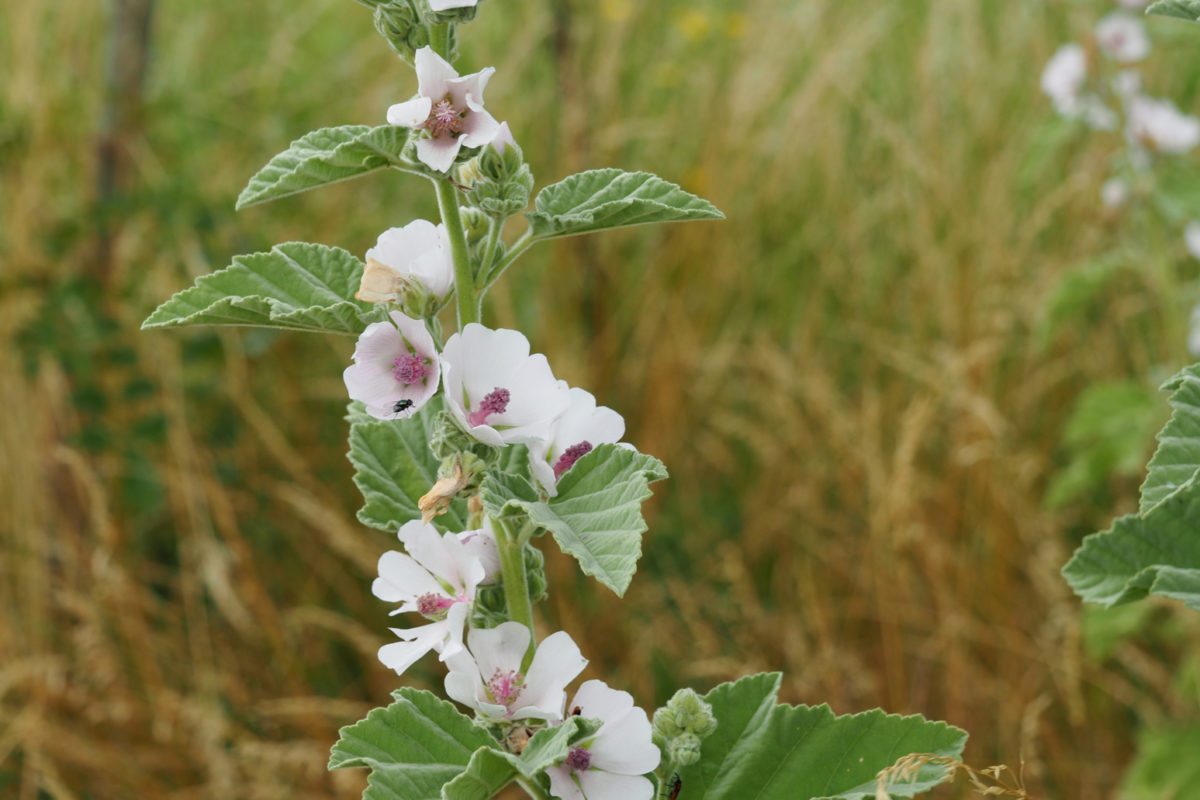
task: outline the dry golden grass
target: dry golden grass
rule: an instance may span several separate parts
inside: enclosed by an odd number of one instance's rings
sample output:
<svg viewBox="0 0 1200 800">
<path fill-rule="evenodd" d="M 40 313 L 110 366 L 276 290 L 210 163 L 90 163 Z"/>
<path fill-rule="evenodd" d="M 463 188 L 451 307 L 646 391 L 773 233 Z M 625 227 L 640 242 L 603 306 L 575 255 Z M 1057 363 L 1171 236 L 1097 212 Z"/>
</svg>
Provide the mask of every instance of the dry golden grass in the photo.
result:
<svg viewBox="0 0 1200 800">
<path fill-rule="evenodd" d="M 1165 255 L 1108 306 L 1104 319 L 1040 352 L 1031 335 L 1047 288 L 1079 260 L 1112 247 L 1122 231 L 1097 208 L 1110 142 L 1082 137 L 1046 144 L 1047 107 L 1035 90 L 1041 63 L 1095 8 L 970 0 L 639 3 L 555 1 L 524 6 L 513 23 L 469 28 L 469 63 L 497 63 L 488 105 L 512 120 L 541 183 L 592 165 L 652 169 L 717 202 L 729 222 L 571 240 L 532 255 L 492 297 L 491 321 L 524 327 L 562 375 L 626 414 L 632 442 L 666 461 L 673 479 L 658 488 L 642 571 L 625 603 L 578 580 L 571 561 L 549 554 L 552 593 L 543 617 L 582 640 L 595 668 L 652 704 L 686 680 L 701 688 L 755 670 L 784 670 L 786 699 L 851 712 L 874 706 L 944 719 L 971 731 L 970 764 L 1020 763 L 1030 797 L 1094 798 L 1110 794 L 1130 753 L 1136 720 L 1174 715 L 1187 705 L 1163 656 L 1133 638 L 1100 664 L 1080 649 L 1080 605 L 1058 576 L 1079 532 L 1134 504 L 1136 485 L 1117 483 L 1107 504 L 1050 514 L 1040 502 L 1070 403 L 1087 383 L 1182 363 L 1182 324 Z M 340 415 L 349 342 L 228 332 L 192 335 L 136 331 L 154 304 L 237 253 L 298 237 L 364 250 L 380 229 L 432 208 L 403 181 L 348 184 L 233 217 L 229 209 L 242 181 L 288 140 L 315 126 L 374 120 L 411 85 L 353 3 L 271 2 L 160 9 L 144 118 L 124 136 L 122 202 L 97 211 L 91 187 L 104 17 L 90 4 L 11 4 L 0 11 L 0 182 L 0 311 L 0 386 L 7 410 L 0 421 L 0 795 L 19 797 L 354 797 L 364 776 L 323 771 L 337 729 L 382 702 L 399 681 L 375 663 L 387 616 L 368 592 L 376 558 L 391 541 L 358 525 Z M 98 286 L 74 286 L 95 256 L 98 220 L 111 224 L 113 272 Z M 436 684 L 432 665 L 403 680 Z M 133 380 L 151 381 L 152 392 L 130 397 Z"/>
</svg>

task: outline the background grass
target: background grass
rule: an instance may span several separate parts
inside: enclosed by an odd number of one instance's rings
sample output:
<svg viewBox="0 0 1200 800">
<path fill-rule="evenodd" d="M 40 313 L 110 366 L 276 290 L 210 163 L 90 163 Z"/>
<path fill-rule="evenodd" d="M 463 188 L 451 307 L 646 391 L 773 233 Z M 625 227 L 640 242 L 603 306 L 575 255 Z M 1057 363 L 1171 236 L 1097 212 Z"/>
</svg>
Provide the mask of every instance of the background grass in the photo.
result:
<svg viewBox="0 0 1200 800">
<path fill-rule="evenodd" d="M 1118 141 L 1055 122 L 1037 87 L 1042 64 L 1062 41 L 1083 36 L 1109 3 L 993 0 L 717 0 L 489 2 L 463 37 L 464 67 L 497 65 L 488 107 L 511 123 L 542 185 L 589 166 L 652 170 L 717 203 L 729 220 L 574 239 L 536 250 L 489 296 L 488 321 L 522 328 L 563 377 L 626 415 L 630 440 L 667 462 L 673 480 L 657 487 L 643 565 L 626 602 L 576 578 L 574 563 L 550 552 L 545 629 L 569 629 L 601 675 L 653 706 L 685 681 L 700 688 L 756 670 L 784 670 L 786 699 L 852 712 L 875 706 L 947 720 L 971 731 L 970 763 L 1021 765 L 1036 797 L 1112 797 L 1141 729 L 1195 717 L 1194 620 L 1165 604 L 1091 622 L 1057 573 L 1082 535 L 1135 508 L 1138 476 L 1092 479 L 1074 502 L 1050 512 L 1042 495 L 1069 458 L 1060 441 L 1074 402 L 1087 386 L 1118 379 L 1146 388 L 1184 364 L 1185 314 L 1198 293 L 1177 233 L 1102 210 L 1098 193 Z M 233 215 L 233 199 L 251 173 L 294 138 L 317 126 L 381 122 L 386 106 L 410 95 L 416 81 L 373 31 L 368 11 L 346 0 L 213 0 L 157 8 L 143 98 L 105 135 L 105 7 L 90 2 L 7 3 L 0 14 L 0 420 L 0 795 L 24 798 L 357 797 L 364 776 L 323 771 L 336 730 L 383 702 L 399 681 L 374 659 L 387 634 L 386 608 L 368 594 L 378 555 L 395 541 L 353 521 L 359 501 L 345 456 L 343 369 L 353 341 L 255 331 L 138 332 L 139 322 L 163 299 L 238 255 L 296 238 L 364 251 L 383 228 L 435 213 L 432 194 L 404 176 L 363 179 Z M 1195 29 L 1157 19 L 1149 88 L 1194 109 L 1200 76 Z M 1046 328 L 1054 287 L 1102 254 L 1122 265 Z M 112 191 L 98 189 L 101 153 L 115 153 Z M 435 687 L 441 676 L 431 662 L 402 680 Z"/>
</svg>

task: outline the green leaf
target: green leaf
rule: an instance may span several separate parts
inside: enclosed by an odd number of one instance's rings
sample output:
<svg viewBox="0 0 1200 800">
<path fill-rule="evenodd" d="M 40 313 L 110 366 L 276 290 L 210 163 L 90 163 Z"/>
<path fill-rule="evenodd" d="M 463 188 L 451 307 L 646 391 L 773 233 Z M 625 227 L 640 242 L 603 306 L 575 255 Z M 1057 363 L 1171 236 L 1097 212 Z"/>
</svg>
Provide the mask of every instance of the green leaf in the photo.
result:
<svg viewBox="0 0 1200 800">
<path fill-rule="evenodd" d="M 429 692 L 406 687 L 394 693 L 396 701 L 387 707 L 372 710 L 364 720 L 341 729 L 338 742 L 333 746 L 328 768 L 368 767 L 372 769 L 365 800 L 432 800 L 441 797 L 441 787 L 463 773 L 476 750 L 496 744 L 490 736 L 450 704 Z"/>
<path fill-rule="evenodd" d="M 349 440 L 349 459 L 356 469 L 353 479 L 363 496 L 365 503 L 358 513 L 358 519 L 366 525 L 395 533 L 404 523 L 421 517 L 417 502 L 436 481 L 440 464 L 430 449 L 429 444 L 433 426 L 444 407 L 443 395 L 437 394 L 416 415 L 402 420 L 355 421 L 351 426 Z M 443 529 L 464 530 L 467 523 L 465 504 L 461 501 L 455 501 L 445 515 L 437 516 L 433 522 Z"/>
<path fill-rule="evenodd" d="M 528 482 L 509 476 L 489 476 L 484 482 L 480 495 L 485 508 L 492 517 L 524 512 L 536 526 L 549 530 L 563 551 L 575 557 L 585 574 L 592 576 L 619 595 L 623 595 L 632 579 L 641 553 L 641 535 L 647 527 L 641 513 L 641 503 L 651 495 L 648 483 L 667 478 L 666 468 L 657 459 L 630 449 L 603 443 L 580 459 L 558 482 L 558 496 L 546 501 L 541 500 Z"/>
<path fill-rule="evenodd" d="M 1174 410 L 1170 419 L 1158 436 L 1159 446 L 1148 464 L 1148 474 L 1141 488 L 1140 513 L 1145 514 L 1194 476 L 1200 469 L 1200 363 L 1183 370 L 1163 385 L 1162 390 L 1172 392 L 1168 401 Z"/>
<path fill-rule="evenodd" d="M 646 172 L 626 173 L 614 167 L 578 173 L 542 189 L 535 198 L 535 210 L 527 213 L 533 235 L 538 238 L 564 237 L 617 227 L 660 222 L 723 219 L 724 215 L 711 203 L 683 190 L 678 186 Z"/>
<path fill-rule="evenodd" d="M 466 770 L 444 787 L 442 796 L 447 800 L 489 800 L 517 776 L 534 781 L 540 772 L 565 760 L 573 744 L 595 733 L 601 722 L 569 716 L 560 726 L 540 730 L 532 737 L 519 757 L 493 747 L 481 749 L 473 754 Z"/>
<path fill-rule="evenodd" d="M 197 279 L 193 287 L 176 294 L 156 309 L 142 324 L 143 329 L 204 325 L 257 326 L 358 335 L 376 312 L 370 305 L 352 299 L 361 279 L 363 263 L 344 249 L 315 244 L 292 242 L 278 245 L 268 252 L 237 256 L 230 267 Z"/>
<path fill-rule="evenodd" d="M 1200 521 L 1200 476 L 1193 477 L 1143 515 L 1133 514 L 1118 518 L 1111 529 L 1088 536 L 1061 572 L 1075 591 L 1085 600 L 1109 607 L 1140 599 L 1151 593 L 1180 600 L 1190 607 L 1200 611 L 1200 537 L 1195 534 Z"/>
<path fill-rule="evenodd" d="M 874 800 L 877 774 L 908 754 L 925 753 L 954 758 L 960 757 L 967 735 L 962 730 L 917 716 L 889 715 L 879 710 L 838 717 L 826 706 L 813 707 L 776 704 L 780 674 L 758 674 L 716 687 L 704 697 L 719 722 L 716 731 L 702 741 L 700 761 L 679 771 L 682 782 L 680 800 L 805 800 L 837 798 Z M 890 796 L 911 796 L 929 789 L 947 778 L 944 767 L 924 766 L 911 782 L 888 784 Z"/>
<path fill-rule="evenodd" d="M 1200 725 L 1182 726 L 1176 724 L 1162 729 L 1152 728 L 1141 731 L 1138 736 L 1137 754 L 1124 777 L 1117 796 L 1127 800 L 1194 800 L 1200 781 L 1200 760 L 1195 757 L 1200 751 Z"/>
<path fill-rule="evenodd" d="M 409 129 L 388 125 L 379 126 L 349 125 L 312 131 L 291 144 L 288 149 L 272 158 L 249 182 L 238 198 L 235 207 L 239 209 L 363 175 L 391 165 L 400 165 L 399 156 L 407 141 Z"/>
<path fill-rule="evenodd" d="M 1200 0 L 1160 0 L 1147 7 L 1146 14 L 1157 15 L 1182 19 L 1192 22 L 1200 22 Z"/>
</svg>

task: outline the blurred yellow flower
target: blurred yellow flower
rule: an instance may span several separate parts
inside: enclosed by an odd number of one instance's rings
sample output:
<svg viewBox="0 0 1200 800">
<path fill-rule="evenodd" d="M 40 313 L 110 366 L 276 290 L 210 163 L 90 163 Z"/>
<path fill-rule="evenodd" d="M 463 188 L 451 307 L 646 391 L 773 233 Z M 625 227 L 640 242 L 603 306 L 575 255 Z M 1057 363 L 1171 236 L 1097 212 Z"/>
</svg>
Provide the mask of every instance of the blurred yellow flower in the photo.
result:
<svg viewBox="0 0 1200 800">
<path fill-rule="evenodd" d="M 705 37 L 709 34 L 712 26 L 709 16 L 704 11 L 692 9 L 678 16 L 675 21 L 675 26 L 689 41 L 696 41 Z"/>
</svg>

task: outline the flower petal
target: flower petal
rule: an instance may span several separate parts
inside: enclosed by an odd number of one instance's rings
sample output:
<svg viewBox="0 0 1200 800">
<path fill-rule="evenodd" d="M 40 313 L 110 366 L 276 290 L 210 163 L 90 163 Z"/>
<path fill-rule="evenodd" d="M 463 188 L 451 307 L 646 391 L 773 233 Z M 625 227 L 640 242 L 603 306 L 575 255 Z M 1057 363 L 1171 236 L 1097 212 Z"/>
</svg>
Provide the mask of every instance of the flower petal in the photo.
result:
<svg viewBox="0 0 1200 800">
<path fill-rule="evenodd" d="M 424 124 L 428 118 L 432 109 L 432 100 L 425 95 L 411 100 L 391 105 L 387 112 L 387 120 L 390 125 L 411 128 L 417 128 Z"/>
<path fill-rule="evenodd" d="M 425 46 L 416 51 L 414 58 L 414 65 L 418 78 L 419 94 L 423 97 L 438 101 L 450 93 L 450 82 L 459 77 L 457 71 L 445 60 L 433 51 L 431 47 Z"/>
<path fill-rule="evenodd" d="M 577 774 L 584 796 L 588 800 L 650 800 L 653 796 L 653 785 L 650 780 L 640 775 L 613 774 L 594 768 Z"/>
<path fill-rule="evenodd" d="M 461 137 L 442 137 L 438 138 L 418 139 L 416 146 L 418 159 L 435 171 L 446 172 L 454 162 L 463 143 Z"/>
<path fill-rule="evenodd" d="M 550 780 L 550 790 L 552 795 L 563 800 L 589 800 L 573 777 L 570 769 L 564 765 L 547 768 L 546 773 Z"/>
<path fill-rule="evenodd" d="M 606 723 L 591 746 L 592 766 L 605 771 L 630 775 L 638 775 L 650 772 L 659 765 L 661 754 L 652 741 L 651 726 L 644 709 L 634 707 L 618 719 Z"/>
</svg>

